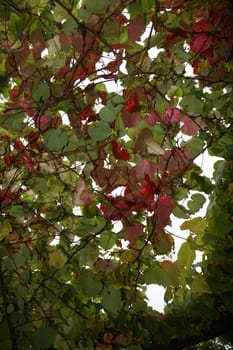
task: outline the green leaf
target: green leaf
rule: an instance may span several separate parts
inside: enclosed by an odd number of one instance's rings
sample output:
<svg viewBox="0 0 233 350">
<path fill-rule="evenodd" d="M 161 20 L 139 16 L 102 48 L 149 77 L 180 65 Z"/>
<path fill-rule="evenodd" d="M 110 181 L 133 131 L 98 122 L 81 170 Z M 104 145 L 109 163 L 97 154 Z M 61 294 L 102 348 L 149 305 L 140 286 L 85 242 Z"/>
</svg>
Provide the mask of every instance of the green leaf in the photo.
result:
<svg viewBox="0 0 233 350">
<path fill-rule="evenodd" d="M 0 117 L 0 125 L 4 127 L 6 129 L 15 132 L 21 132 L 23 129 L 24 125 L 25 113 L 23 112 L 18 111 L 17 113 L 6 116 L 5 115 L 1 116 Z"/>
<path fill-rule="evenodd" d="M 177 28 L 179 25 L 179 17 L 175 14 L 174 14 L 171 12 L 167 12 L 167 17 L 165 21 L 164 22 L 165 26 L 172 29 L 173 28 Z"/>
<path fill-rule="evenodd" d="M 191 200 L 188 201 L 187 205 L 189 209 L 191 214 L 193 214 L 200 210 L 203 206 L 206 200 L 206 199 L 202 194 L 198 193 L 191 195 Z"/>
<path fill-rule="evenodd" d="M 99 276 L 97 276 L 90 270 L 85 270 L 82 274 L 80 279 L 79 282 L 79 283 L 81 287 L 87 295 L 89 298 L 94 297 L 98 295 L 101 291 L 103 287 L 103 286 L 102 282 L 95 278 Z"/>
<path fill-rule="evenodd" d="M 104 14 L 106 11 L 111 2 L 109 1 L 111 0 L 100 0 L 96 1 L 90 0 L 85 0 L 84 5 L 85 3 L 86 7 L 88 10 L 89 11 L 96 14 Z"/>
<path fill-rule="evenodd" d="M 183 60 L 187 62 L 188 61 L 193 57 L 193 53 L 185 51 L 184 47 L 182 46 L 184 45 L 183 42 L 178 42 L 180 43 L 176 43 L 173 47 L 173 52 L 175 56 L 176 57 Z"/>
<path fill-rule="evenodd" d="M 205 147 L 205 142 L 201 139 L 198 137 L 192 137 L 192 139 L 187 142 L 183 144 L 183 147 L 191 150 L 193 157 L 195 157 L 200 154 L 203 153 L 204 145 Z"/>
<path fill-rule="evenodd" d="M 67 260 L 66 256 L 58 249 L 55 250 L 49 253 L 49 265 L 51 266 L 59 269 L 59 268 L 63 267 Z"/>
<path fill-rule="evenodd" d="M 178 218 L 183 218 L 187 219 L 189 216 L 188 211 L 184 206 L 180 205 L 176 205 L 174 209 L 173 210 L 172 214 Z"/>
<path fill-rule="evenodd" d="M 58 152 L 62 150 L 66 146 L 68 142 L 68 138 L 64 130 L 60 129 L 50 129 L 44 133 L 44 142 L 46 147 L 52 152 Z"/>
<path fill-rule="evenodd" d="M 121 294 L 120 290 L 114 285 L 111 285 L 104 289 L 104 290 L 102 294 L 101 303 L 107 312 L 108 311 L 114 315 L 117 315 L 120 311 L 122 307 Z"/>
<path fill-rule="evenodd" d="M 208 151 L 210 155 L 219 157 L 228 158 L 230 159 L 233 158 L 233 146 L 232 141 L 233 137 L 233 133 L 231 130 L 229 131 L 221 137 L 218 138 L 208 150 Z"/>
<path fill-rule="evenodd" d="M 200 114 L 203 112 L 203 108 L 204 104 L 202 100 L 197 97 L 196 95 L 192 94 L 191 95 L 187 94 L 189 95 L 184 95 L 180 103 L 181 107 L 183 107 L 185 111 L 188 111 L 193 114 Z"/>
<path fill-rule="evenodd" d="M 105 140 L 111 135 L 112 131 L 111 127 L 110 126 L 107 122 L 101 120 L 98 123 L 92 124 L 89 126 L 88 131 L 89 134 L 94 141 L 101 141 Z"/>
<path fill-rule="evenodd" d="M 181 230 L 189 230 L 194 233 L 203 233 L 205 231 L 207 224 L 205 219 L 201 217 L 197 217 L 190 220 L 186 221 L 180 226 Z"/>
<path fill-rule="evenodd" d="M 47 183 L 47 179 L 42 177 L 35 177 L 37 176 L 33 177 L 28 180 L 28 184 L 32 189 L 34 192 L 44 194 L 42 193 L 46 193 L 48 190 Z"/>
<path fill-rule="evenodd" d="M 102 232 L 99 239 L 99 243 L 102 248 L 106 250 L 108 250 L 112 248 L 116 242 L 117 238 L 117 236 L 115 233 L 106 230 Z"/>
<path fill-rule="evenodd" d="M 195 251 L 191 246 L 191 244 L 187 241 L 188 242 L 184 242 L 181 246 L 178 253 L 178 259 L 176 263 L 180 268 L 184 268 L 184 267 L 188 269 L 192 264 L 195 259 L 196 253 L 195 255 Z"/>
<path fill-rule="evenodd" d="M 10 313 L 14 312 L 15 309 L 13 304 L 9 304 L 7 307 L 7 310 L 6 310 L 8 314 L 12 314 Z"/>
<path fill-rule="evenodd" d="M 45 100 L 49 98 L 50 94 L 50 90 L 47 84 L 42 82 L 35 86 L 34 87 L 32 93 L 32 98 L 37 102 L 45 101 Z"/>
<path fill-rule="evenodd" d="M 26 260 L 23 254 L 22 254 L 18 252 L 19 253 L 14 254 L 13 259 L 14 264 L 16 268 L 20 268 L 24 265 Z"/>
<path fill-rule="evenodd" d="M 21 217 L 21 218 L 25 216 L 26 215 L 28 211 L 27 208 L 26 208 L 22 205 L 14 205 L 10 208 L 10 212 L 12 216 L 17 217 Z"/>
<path fill-rule="evenodd" d="M 73 19 L 69 18 L 62 24 L 62 28 L 65 34 L 70 35 L 72 35 L 77 29 L 77 24 Z"/>
<path fill-rule="evenodd" d="M 148 284 L 156 284 L 163 285 L 163 287 L 166 283 L 166 278 L 164 273 L 160 266 L 156 264 L 157 265 L 152 266 L 147 269 L 146 270 L 144 274 L 145 283 Z"/>
<path fill-rule="evenodd" d="M 35 333 L 33 337 L 33 342 L 36 350 L 37 349 L 50 349 L 54 342 L 56 334 L 54 329 L 50 327 L 48 327 L 42 326 L 42 327 L 38 329 Z"/>
<path fill-rule="evenodd" d="M 12 227 L 10 221 L 6 219 L 1 223 L 3 224 L 0 224 L 0 240 L 1 240 L 8 237 L 9 233 L 12 231 Z"/>
<path fill-rule="evenodd" d="M 102 108 L 99 113 L 101 120 L 108 122 L 113 122 L 116 118 L 117 115 L 115 110 L 111 108 L 110 108 L 107 106 L 106 106 Z"/>
<path fill-rule="evenodd" d="M 198 293 L 212 293 L 209 286 L 203 276 L 198 275 L 198 276 L 194 278 L 194 279 L 190 285 L 192 291 Z"/>
<path fill-rule="evenodd" d="M 96 233 L 100 231 L 105 227 L 106 223 L 105 218 L 101 216 L 97 216 L 92 218 L 86 217 L 81 217 L 78 222 L 77 229 L 78 229 L 78 233 L 81 237 L 84 236 L 88 236 L 94 233 Z"/>
</svg>

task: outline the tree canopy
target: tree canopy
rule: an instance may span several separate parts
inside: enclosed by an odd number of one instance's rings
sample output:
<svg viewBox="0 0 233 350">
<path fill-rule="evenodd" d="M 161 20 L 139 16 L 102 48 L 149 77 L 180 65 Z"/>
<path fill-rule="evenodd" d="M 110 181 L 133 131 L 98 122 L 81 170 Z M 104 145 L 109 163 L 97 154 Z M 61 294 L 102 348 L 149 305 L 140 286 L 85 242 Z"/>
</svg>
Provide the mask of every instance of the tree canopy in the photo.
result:
<svg viewBox="0 0 233 350">
<path fill-rule="evenodd" d="M 146 350 L 222 348 L 220 342 L 198 344 L 230 332 L 233 319 L 233 95 L 233 7 L 231 1 L 171 0 L 5 0 L 0 3 L 0 306 L 0 348 L 6 350 L 38 349 L 75 350 Z M 165 313 L 160 313 L 147 305 L 146 286 L 155 284 L 165 287 Z M 196 164 L 196 158 L 207 152 L 211 156 L 219 157 L 214 166 L 213 178 L 206 177 L 201 167 Z M 180 230 L 188 230 L 189 234 L 182 244 L 174 262 L 175 236 L 181 232 L 171 232 L 170 223 L 176 218 L 182 219 Z M 207 211 L 199 211 L 208 203 Z M 198 251 L 202 261 L 195 259 Z"/>
</svg>

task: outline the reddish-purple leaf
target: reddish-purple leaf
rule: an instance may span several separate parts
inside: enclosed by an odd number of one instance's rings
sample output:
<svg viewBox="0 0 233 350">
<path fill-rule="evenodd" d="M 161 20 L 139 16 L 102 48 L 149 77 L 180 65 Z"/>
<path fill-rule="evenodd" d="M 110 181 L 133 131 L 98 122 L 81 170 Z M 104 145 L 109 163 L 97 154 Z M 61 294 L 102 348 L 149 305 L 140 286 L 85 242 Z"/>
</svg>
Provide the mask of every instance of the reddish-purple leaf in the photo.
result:
<svg viewBox="0 0 233 350">
<path fill-rule="evenodd" d="M 165 226 L 170 223 L 169 222 L 170 214 L 171 214 L 173 209 L 174 209 L 174 202 L 172 197 L 168 195 L 160 195 L 158 199 L 156 207 L 156 211 L 157 217 L 160 223 L 164 226 Z"/>
<path fill-rule="evenodd" d="M 209 49 L 212 43 L 212 37 L 204 33 L 200 33 L 202 34 L 197 34 L 193 36 L 193 39 L 190 45 L 191 50 L 196 53 L 200 53 L 205 51 Z"/>
<path fill-rule="evenodd" d="M 171 108 L 170 106 L 168 107 L 167 108 L 165 113 L 162 117 L 162 121 L 166 124 L 172 124 L 176 123 L 180 121 L 180 111 L 176 108 Z"/>
<path fill-rule="evenodd" d="M 131 41 L 140 41 L 141 35 L 144 33 L 146 25 L 145 24 L 144 14 L 142 14 L 136 18 L 132 21 L 130 23 L 128 27 L 128 39 Z"/>
<path fill-rule="evenodd" d="M 130 244 L 134 244 L 138 239 L 139 237 L 143 236 L 143 232 L 144 226 L 140 223 L 136 223 L 130 226 L 126 226 L 123 231 L 123 234 L 124 238 L 130 242 Z"/>
</svg>

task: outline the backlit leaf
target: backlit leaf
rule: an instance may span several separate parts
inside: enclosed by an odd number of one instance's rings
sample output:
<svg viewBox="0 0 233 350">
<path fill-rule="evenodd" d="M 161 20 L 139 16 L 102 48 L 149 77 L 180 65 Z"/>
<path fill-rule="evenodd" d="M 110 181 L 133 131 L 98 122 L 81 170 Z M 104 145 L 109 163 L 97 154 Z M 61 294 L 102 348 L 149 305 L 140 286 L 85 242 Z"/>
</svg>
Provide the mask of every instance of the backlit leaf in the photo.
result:
<svg viewBox="0 0 233 350">
<path fill-rule="evenodd" d="M 6 219 L 6 220 L 3 221 L 0 225 L 0 239 L 2 239 L 7 238 L 9 234 L 12 230 L 12 227 L 10 221 Z"/>
<path fill-rule="evenodd" d="M 180 226 L 181 230 L 189 230 L 194 233 L 204 233 L 207 224 L 205 219 L 201 217 L 197 217 L 186 221 Z"/>
<path fill-rule="evenodd" d="M 194 246 L 193 248 L 189 242 L 184 242 L 181 246 L 178 253 L 178 259 L 176 263 L 181 269 L 185 267 L 186 268 L 188 269 L 192 264 L 195 259 L 196 254 L 195 253 Z"/>
<path fill-rule="evenodd" d="M 101 295 L 101 303 L 102 305 L 106 310 L 107 311 L 114 315 L 117 315 L 120 311 L 122 307 L 121 293 L 119 289 L 114 285 L 111 285 L 104 289 Z"/>
</svg>

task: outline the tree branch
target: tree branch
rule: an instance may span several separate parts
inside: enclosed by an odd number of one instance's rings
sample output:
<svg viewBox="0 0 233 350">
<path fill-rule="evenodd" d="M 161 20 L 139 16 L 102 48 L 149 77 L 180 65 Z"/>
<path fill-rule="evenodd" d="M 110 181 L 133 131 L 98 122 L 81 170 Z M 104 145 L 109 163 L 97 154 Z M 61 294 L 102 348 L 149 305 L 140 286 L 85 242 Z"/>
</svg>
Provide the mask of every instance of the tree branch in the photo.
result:
<svg viewBox="0 0 233 350">
<path fill-rule="evenodd" d="M 159 342 L 154 341 L 149 347 L 144 348 L 144 350 L 180 350 L 188 348 L 191 346 L 213 339 L 226 334 L 232 331 L 233 315 L 229 314 L 228 316 L 221 315 L 218 320 L 212 322 L 207 328 L 193 332 L 188 331 L 189 335 L 183 338 L 181 337 L 171 337 L 167 344 L 162 344 Z M 179 324 L 177 324 L 177 334 L 180 334 Z M 187 319 L 187 327 L 190 325 Z M 156 334 L 154 338 L 156 339 Z M 198 323 L 197 326 L 198 329 Z"/>
<path fill-rule="evenodd" d="M 0 289 L 2 296 L 3 300 L 3 304 L 6 320 L 8 327 L 10 335 L 12 350 L 18 350 L 17 339 L 17 338 L 14 327 L 12 323 L 10 315 L 7 311 L 8 303 L 7 297 L 7 292 L 5 286 L 3 274 L 2 269 L 1 260 L 0 263 Z"/>
</svg>

